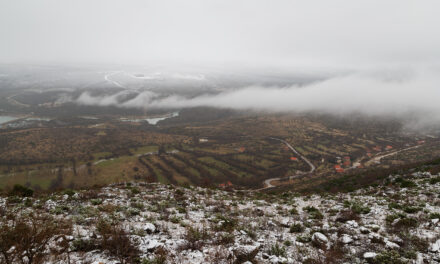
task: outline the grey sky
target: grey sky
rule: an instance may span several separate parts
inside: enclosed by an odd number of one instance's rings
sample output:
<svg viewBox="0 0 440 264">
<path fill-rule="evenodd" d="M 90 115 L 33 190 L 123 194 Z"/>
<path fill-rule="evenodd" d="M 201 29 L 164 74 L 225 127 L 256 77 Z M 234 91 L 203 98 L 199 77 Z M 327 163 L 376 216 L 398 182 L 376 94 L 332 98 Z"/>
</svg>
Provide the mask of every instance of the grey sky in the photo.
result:
<svg viewBox="0 0 440 264">
<path fill-rule="evenodd" d="M 439 18 L 440 1 L 434 0 L 419 1 L 399 0 L 340 0 L 324 1 L 310 0 L 305 1 L 285 0 L 155 0 L 0 0 L 0 62 L 11 63 L 118 63 L 147 65 L 156 61 L 164 61 L 170 64 L 176 63 L 250 65 L 287 67 L 294 65 L 312 66 L 357 67 L 433 65 L 440 61 L 440 49 Z"/>
</svg>

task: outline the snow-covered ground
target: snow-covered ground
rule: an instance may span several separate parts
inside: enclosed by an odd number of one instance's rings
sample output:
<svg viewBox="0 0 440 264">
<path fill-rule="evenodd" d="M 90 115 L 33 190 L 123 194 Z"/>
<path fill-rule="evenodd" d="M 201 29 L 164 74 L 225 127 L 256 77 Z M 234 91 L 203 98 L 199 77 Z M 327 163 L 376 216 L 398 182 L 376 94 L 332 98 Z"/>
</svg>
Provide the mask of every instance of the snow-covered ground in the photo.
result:
<svg viewBox="0 0 440 264">
<path fill-rule="evenodd" d="M 433 263 L 440 261 L 440 175 L 419 172 L 403 176 L 390 176 L 384 186 L 371 187 L 350 193 L 305 196 L 293 193 L 273 194 L 235 190 L 206 189 L 198 187 L 185 188 L 168 185 L 135 183 L 109 186 L 101 189 L 58 193 L 36 198 L 0 198 L 0 213 L 3 225 L 12 225 L 10 212 L 19 218 L 29 213 L 40 215 L 52 215 L 57 223 L 72 222 L 72 230 L 65 237 L 69 244 L 68 250 L 61 254 L 52 254 L 50 248 L 57 247 L 56 234 L 45 249 L 44 263 L 68 263 L 67 255 L 72 263 L 120 263 L 116 249 L 110 250 L 102 245 L 105 236 L 100 228 L 104 222 L 123 230 L 121 242 L 116 244 L 122 248 L 124 235 L 136 250 L 135 254 L 142 263 Z M 127 257 L 127 264 L 134 260 Z"/>
</svg>

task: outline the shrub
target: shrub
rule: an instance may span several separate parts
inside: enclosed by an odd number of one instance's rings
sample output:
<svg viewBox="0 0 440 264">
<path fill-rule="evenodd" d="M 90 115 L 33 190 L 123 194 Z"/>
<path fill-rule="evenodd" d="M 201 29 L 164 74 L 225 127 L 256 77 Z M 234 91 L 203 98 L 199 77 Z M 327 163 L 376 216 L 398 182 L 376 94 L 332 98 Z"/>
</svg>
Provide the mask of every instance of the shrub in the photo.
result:
<svg viewBox="0 0 440 264">
<path fill-rule="evenodd" d="M 91 199 L 90 201 L 92 205 L 98 205 L 102 204 L 102 199 Z"/>
<path fill-rule="evenodd" d="M 176 223 L 181 223 L 179 222 L 183 219 L 182 218 L 174 215 L 175 216 L 170 217 L 169 220 L 173 223 L 178 224 Z"/>
<path fill-rule="evenodd" d="M 430 219 L 440 219 L 440 213 L 431 213 L 429 216 Z"/>
<path fill-rule="evenodd" d="M 395 225 L 396 228 L 414 228 L 418 226 L 418 222 L 417 220 L 413 218 L 408 218 L 407 217 L 400 219 Z"/>
<path fill-rule="evenodd" d="M 285 257 L 286 255 L 286 248 L 281 246 L 276 243 L 277 244 L 270 246 L 272 247 L 268 250 L 268 254 L 270 255 L 274 255 L 280 257 Z"/>
<path fill-rule="evenodd" d="M 402 205 L 399 204 L 395 202 L 392 202 L 388 204 L 388 208 L 391 209 L 402 209 Z"/>
<path fill-rule="evenodd" d="M 102 220 L 98 222 L 96 228 L 98 232 L 101 236 L 99 243 L 102 250 L 108 250 L 109 253 L 119 260 L 120 263 L 134 263 L 138 259 L 140 252 L 136 244 L 131 241 L 127 233 L 120 225 L 116 225 Z"/>
<path fill-rule="evenodd" d="M 51 212 L 49 213 L 59 215 L 65 213 L 63 212 L 68 212 L 70 208 L 69 207 L 64 205 L 65 206 L 57 206 L 49 211 Z"/>
<path fill-rule="evenodd" d="M 75 193 L 76 192 L 70 189 L 65 189 L 67 190 L 64 190 L 63 194 L 67 194 L 69 196 L 73 196 Z"/>
<path fill-rule="evenodd" d="M 88 240 L 81 238 L 72 241 L 71 250 L 74 251 L 86 252 L 94 250 L 98 248 L 97 243 L 95 240 Z"/>
<path fill-rule="evenodd" d="M 418 186 L 412 181 L 403 179 L 400 182 L 400 187 L 403 188 L 410 188 Z"/>
<path fill-rule="evenodd" d="M 346 222 L 352 220 L 357 220 L 359 219 L 359 215 L 355 213 L 351 210 L 345 210 L 341 212 L 339 212 L 341 213 L 337 216 L 336 221 L 341 222 Z"/>
<path fill-rule="evenodd" d="M 32 197 L 34 192 L 33 190 L 24 186 L 17 184 L 15 185 L 14 185 L 12 190 L 8 193 L 8 196 L 28 197 Z"/>
<path fill-rule="evenodd" d="M 141 193 L 140 192 L 138 188 L 133 187 L 132 189 L 131 187 L 131 193 L 134 195 Z"/>
<path fill-rule="evenodd" d="M 12 216 L 11 221 L 0 222 L 0 253 L 6 263 L 41 263 L 46 260 L 49 243 L 53 237 L 63 238 L 63 242 L 66 236 L 71 234 L 72 230 L 71 222 L 62 222 L 56 221 L 49 215 L 38 215 L 38 216 L 31 214 L 32 215 L 18 216 Z M 58 250 L 52 254 L 60 254 L 67 251 L 68 247 L 68 243 L 57 243 Z"/>
<path fill-rule="evenodd" d="M 428 248 L 430 243 L 428 238 L 424 238 L 414 235 L 410 234 L 410 232 L 405 232 L 407 233 L 402 233 L 401 237 L 403 240 L 402 248 L 406 251 L 416 251 L 423 252 Z"/>
<path fill-rule="evenodd" d="M 291 225 L 289 230 L 291 234 L 292 233 L 300 233 L 304 231 L 304 227 L 299 223 L 297 223 L 292 225 Z"/>
<path fill-rule="evenodd" d="M 317 219 L 315 220 L 323 219 L 323 215 L 322 214 L 317 208 L 308 206 L 304 208 L 302 208 L 306 211 L 307 211 L 311 219 Z"/>
<path fill-rule="evenodd" d="M 401 258 L 398 252 L 393 250 L 391 251 L 385 251 L 377 255 L 371 262 L 371 263 L 376 264 L 402 264 L 406 263 Z"/>
<path fill-rule="evenodd" d="M 27 207 L 32 207 L 33 204 L 31 199 L 30 198 L 26 198 L 25 200 L 24 198 L 24 206 Z"/>
<path fill-rule="evenodd" d="M 234 235 L 230 233 L 225 233 L 220 235 L 217 240 L 217 244 L 225 245 L 229 245 L 234 243 L 235 239 Z"/>
<path fill-rule="evenodd" d="M 218 231 L 226 231 L 230 232 L 234 230 L 236 226 L 237 223 L 235 219 L 226 217 L 226 216 L 221 215 L 217 215 L 216 218 L 215 222 L 218 223 L 215 227 L 215 230 Z"/>
<path fill-rule="evenodd" d="M 289 213 L 292 215 L 297 215 L 298 213 L 297 209 L 295 208 L 293 208 L 289 210 Z"/>
<path fill-rule="evenodd" d="M 417 212 L 421 210 L 421 208 L 417 207 L 405 206 L 403 209 L 403 211 L 409 214 L 412 214 Z"/>
<path fill-rule="evenodd" d="M 161 256 L 155 256 L 154 258 L 150 259 L 144 258 L 141 263 L 142 264 L 165 264 L 166 262 L 166 256 L 159 255 Z"/>
<path fill-rule="evenodd" d="M 429 182 L 431 182 L 429 183 L 433 185 L 439 183 L 440 183 L 440 177 L 434 177 L 436 178 L 431 178 Z"/>
<path fill-rule="evenodd" d="M 311 237 L 309 236 L 298 236 L 296 240 L 299 242 L 303 243 L 307 243 L 311 241 Z"/>
<path fill-rule="evenodd" d="M 366 206 L 362 206 L 361 204 L 357 203 L 353 203 L 351 207 L 351 209 L 354 213 L 359 214 L 368 214 L 371 210 L 370 208 Z"/>
<path fill-rule="evenodd" d="M 142 202 L 131 202 L 130 205 L 131 207 L 136 209 L 143 210 L 145 206 L 144 205 Z"/>
<path fill-rule="evenodd" d="M 198 229 L 191 227 L 189 227 L 186 231 L 185 238 L 187 242 L 185 246 L 183 247 L 186 249 L 199 250 L 204 246 L 205 242 L 205 241 L 208 237 L 208 234 L 206 230 L 202 229 Z"/>
<path fill-rule="evenodd" d="M 387 215 L 385 219 L 388 224 L 389 222 L 389 224 L 393 222 L 397 219 L 407 217 L 403 214 L 390 214 L 392 215 Z"/>
<path fill-rule="evenodd" d="M 177 206 L 177 211 L 182 214 L 186 213 L 187 212 L 186 208 L 179 206 L 178 208 Z"/>
</svg>

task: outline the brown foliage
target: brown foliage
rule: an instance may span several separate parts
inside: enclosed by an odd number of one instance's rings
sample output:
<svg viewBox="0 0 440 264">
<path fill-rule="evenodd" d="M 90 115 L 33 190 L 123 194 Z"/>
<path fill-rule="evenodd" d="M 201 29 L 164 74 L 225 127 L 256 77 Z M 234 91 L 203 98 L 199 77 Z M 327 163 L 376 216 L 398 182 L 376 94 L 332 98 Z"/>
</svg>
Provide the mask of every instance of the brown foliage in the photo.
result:
<svg viewBox="0 0 440 264">
<path fill-rule="evenodd" d="M 0 252 L 5 263 L 10 263 L 19 262 L 24 264 L 41 263 L 47 259 L 46 250 L 49 249 L 49 242 L 53 239 L 57 248 L 52 251 L 55 257 L 60 254 L 67 253 L 68 243 L 63 243 L 65 236 L 71 234 L 72 230 L 72 226 L 70 222 L 57 222 L 49 215 L 34 215 L 23 215 L 15 216 L 11 221 L 2 221 L 0 224 Z"/>
<path fill-rule="evenodd" d="M 118 259 L 122 264 L 127 263 L 134 263 L 137 259 L 140 253 L 139 249 L 138 249 L 136 244 L 131 241 L 129 236 L 122 226 L 118 225 L 114 225 L 110 223 L 104 221 L 100 221 L 97 225 L 97 231 L 102 237 L 100 242 L 100 246 L 102 250 L 106 250 L 112 255 Z"/>
</svg>

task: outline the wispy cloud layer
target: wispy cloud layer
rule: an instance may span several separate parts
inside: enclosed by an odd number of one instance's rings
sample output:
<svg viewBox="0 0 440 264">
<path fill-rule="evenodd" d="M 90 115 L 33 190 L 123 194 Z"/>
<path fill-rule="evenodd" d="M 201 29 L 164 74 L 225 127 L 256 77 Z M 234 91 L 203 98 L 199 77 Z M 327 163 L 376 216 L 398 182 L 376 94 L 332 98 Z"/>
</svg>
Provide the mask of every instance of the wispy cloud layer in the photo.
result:
<svg viewBox="0 0 440 264">
<path fill-rule="evenodd" d="M 305 86 L 273 87 L 249 86 L 237 90 L 210 95 L 201 95 L 189 98 L 176 95 L 171 95 L 163 97 L 149 91 L 143 92 L 129 100 L 121 100 L 123 92 L 105 96 L 93 96 L 85 91 L 77 100 L 78 104 L 142 108 L 184 108 L 204 106 L 245 110 L 272 111 L 294 111 L 298 112 L 311 111 L 318 111 L 336 114 L 349 114 L 357 112 L 369 115 L 387 115 L 399 117 L 414 113 L 419 113 L 421 119 L 440 120 L 440 105 L 439 101 L 440 95 L 440 77 L 432 72 L 417 73 L 406 72 L 398 74 L 354 74 L 332 78 Z"/>
</svg>

